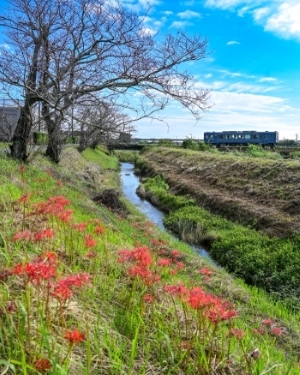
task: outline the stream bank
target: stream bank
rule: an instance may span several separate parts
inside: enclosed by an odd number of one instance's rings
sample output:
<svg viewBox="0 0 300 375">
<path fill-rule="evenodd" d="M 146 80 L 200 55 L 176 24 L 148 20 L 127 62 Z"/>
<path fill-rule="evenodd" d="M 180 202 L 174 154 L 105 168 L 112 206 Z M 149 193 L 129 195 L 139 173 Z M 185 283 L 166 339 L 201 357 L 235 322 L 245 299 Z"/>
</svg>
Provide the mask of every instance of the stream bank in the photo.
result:
<svg viewBox="0 0 300 375">
<path fill-rule="evenodd" d="M 297 182 L 300 178 L 299 161 L 292 162 L 250 158 L 204 152 L 157 147 L 143 152 L 138 164 L 143 176 L 155 182 L 145 183 L 146 195 L 153 194 L 160 207 L 169 207 L 169 212 L 164 224 L 171 230 L 180 233 L 184 224 L 198 232 L 210 242 L 210 254 L 218 264 L 232 274 L 243 279 L 249 285 L 262 288 L 276 299 L 284 300 L 287 305 L 297 311 L 300 310 L 300 291 L 298 287 L 300 283 L 300 217 L 293 193 L 297 197 Z M 155 186 L 157 175 L 161 181 Z M 267 184 L 273 185 L 268 189 Z"/>
</svg>

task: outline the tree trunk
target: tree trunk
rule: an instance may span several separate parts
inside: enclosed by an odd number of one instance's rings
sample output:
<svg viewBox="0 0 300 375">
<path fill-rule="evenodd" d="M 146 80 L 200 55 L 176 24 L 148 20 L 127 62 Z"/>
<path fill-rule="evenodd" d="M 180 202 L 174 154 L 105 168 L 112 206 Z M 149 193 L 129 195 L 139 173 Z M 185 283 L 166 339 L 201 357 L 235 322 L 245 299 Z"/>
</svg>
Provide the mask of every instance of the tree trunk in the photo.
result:
<svg viewBox="0 0 300 375">
<path fill-rule="evenodd" d="M 49 136 L 48 141 L 46 152 L 46 156 L 50 158 L 50 160 L 56 163 L 59 163 L 61 157 L 62 145 L 62 141 L 57 127 L 52 120 L 47 122 L 48 138 Z"/>
<path fill-rule="evenodd" d="M 21 108 L 20 112 L 20 116 L 12 140 L 12 145 L 10 146 L 11 152 L 11 156 L 16 159 L 22 161 L 26 161 L 28 157 L 27 149 L 27 145 L 30 139 L 31 128 L 32 126 L 30 118 L 31 118 L 30 113 L 30 105 L 28 104 Z"/>
<path fill-rule="evenodd" d="M 60 134 L 60 124 L 59 119 L 53 120 L 51 117 L 48 105 L 44 103 L 43 106 L 42 112 L 45 123 L 46 122 L 48 134 L 48 142 L 46 152 L 46 156 L 50 158 L 50 160 L 56 163 L 59 163 L 61 155 L 62 146 L 62 142 Z"/>
</svg>

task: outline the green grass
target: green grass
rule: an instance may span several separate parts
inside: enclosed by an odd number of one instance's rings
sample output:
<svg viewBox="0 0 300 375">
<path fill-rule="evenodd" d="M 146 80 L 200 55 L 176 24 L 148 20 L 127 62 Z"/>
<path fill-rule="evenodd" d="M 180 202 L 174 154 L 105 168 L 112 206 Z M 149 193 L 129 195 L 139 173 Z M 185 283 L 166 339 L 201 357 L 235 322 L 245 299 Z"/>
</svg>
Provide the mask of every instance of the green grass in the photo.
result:
<svg viewBox="0 0 300 375">
<path fill-rule="evenodd" d="M 0 237 L 1 257 L 0 280 L 0 372 L 12 374 L 139 374 L 254 374 L 295 375 L 299 373 L 296 353 L 299 337 L 299 319 L 278 302 L 275 306 L 260 290 L 247 288 L 241 280 L 235 280 L 221 269 L 213 267 L 183 243 L 158 230 L 128 203 L 129 214 L 118 214 L 90 200 L 84 189 L 70 179 L 70 166 L 65 172 L 62 166 L 50 165 L 46 159 L 39 157 L 25 167 L 11 160 L 0 157 L 0 177 L 4 187 L 0 209 Z M 102 173 L 116 165 L 116 159 L 109 160 L 103 151 L 87 151 L 84 156 L 102 167 Z M 84 160 L 78 155 L 76 165 L 85 166 Z M 255 348 L 260 352 L 258 358 L 250 357 Z"/>
</svg>

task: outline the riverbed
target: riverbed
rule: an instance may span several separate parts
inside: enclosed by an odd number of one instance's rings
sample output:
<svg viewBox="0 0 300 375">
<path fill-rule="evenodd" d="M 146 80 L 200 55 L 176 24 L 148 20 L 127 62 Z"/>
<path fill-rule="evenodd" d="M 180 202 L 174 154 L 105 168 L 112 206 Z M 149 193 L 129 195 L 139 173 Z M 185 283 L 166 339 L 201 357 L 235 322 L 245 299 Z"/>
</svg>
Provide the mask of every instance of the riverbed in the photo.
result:
<svg viewBox="0 0 300 375">
<path fill-rule="evenodd" d="M 150 221 L 156 225 L 161 229 L 169 233 L 172 237 L 177 238 L 166 229 L 163 223 L 163 219 L 165 215 L 163 212 L 146 200 L 141 198 L 137 195 L 136 191 L 140 183 L 139 177 L 135 175 L 134 170 L 134 163 L 123 162 L 121 165 L 120 175 L 123 195 L 124 195 L 126 199 L 136 206 L 148 219 Z M 194 250 L 196 252 L 207 259 L 212 263 L 216 266 L 216 264 L 211 258 L 208 252 L 204 248 L 196 246 L 190 245 Z"/>
</svg>

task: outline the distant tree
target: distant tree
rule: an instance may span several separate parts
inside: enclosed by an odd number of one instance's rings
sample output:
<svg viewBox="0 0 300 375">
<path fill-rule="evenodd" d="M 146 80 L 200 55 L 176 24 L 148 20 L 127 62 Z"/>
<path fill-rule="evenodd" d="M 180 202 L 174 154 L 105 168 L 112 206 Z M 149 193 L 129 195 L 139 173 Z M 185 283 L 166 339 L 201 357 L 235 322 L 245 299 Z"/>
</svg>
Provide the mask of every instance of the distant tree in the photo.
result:
<svg viewBox="0 0 300 375">
<path fill-rule="evenodd" d="M 195 90 L 193 77 L 181 68 L 183 63 L 201 60 L 207 56 L 207 40 L 198 35 L 191 37 L 182 32 L 172 35 L 167 35 L 162 39 L 147 32 L 144 23 L 145 18 L 127 9 L 118 1 L 102 0 L 9 0 L 7 9 L 0 17 L 0 25 L 10 48 L 2 48 L 0 63 L 0 81 L 10 96 L 18 95 L 23 97 L 23 105 L 20 110 L 20 116 L 14 136 L 11 151 L 13 157 L 25 161 L 28 156 L 26 146 L 32 131 L 32 109 L 36 103 L 41 103 L 43 120 L 47 128 L 49 142 L 45 153 L 53 160 L 59 162 L 63 127 L 71 107 L 75 108 L 81 99 L 92 94 L 103 102 L 108 101 L 113 96 L 118 96 L 119 106 L 135 114 L 135 118 L 150 117 L 167 105 L 171 97 L 180 103 L 199 119 L 203 110 L 208 108 L 208 90 Z"/>
<path fill-rule="evenodd" d="M 133 131 L 131 124 L 131 118 L 120 111 L 119 108 L 111 103 L 105 102 L 99 102 L 97 106 L 96 105 L 84 107 L 75 117 L 77 124 L 80 124 L 81 132 L 80 138 L 79 151 L 81 152 L 88 147 L 95 148 L 100 143 L 110 144 L 115 139 L 125 132 L 129 133 Z"/>
<path fill-rule="evenodd" d="M 295 146 L 297 145 L 297 141 L 295 140 L 283 139 L 285 140 L 282 140 L 278 141 L 278 145 L 281 146 L 279 145 L 284 146 Z"/>
</svg>

